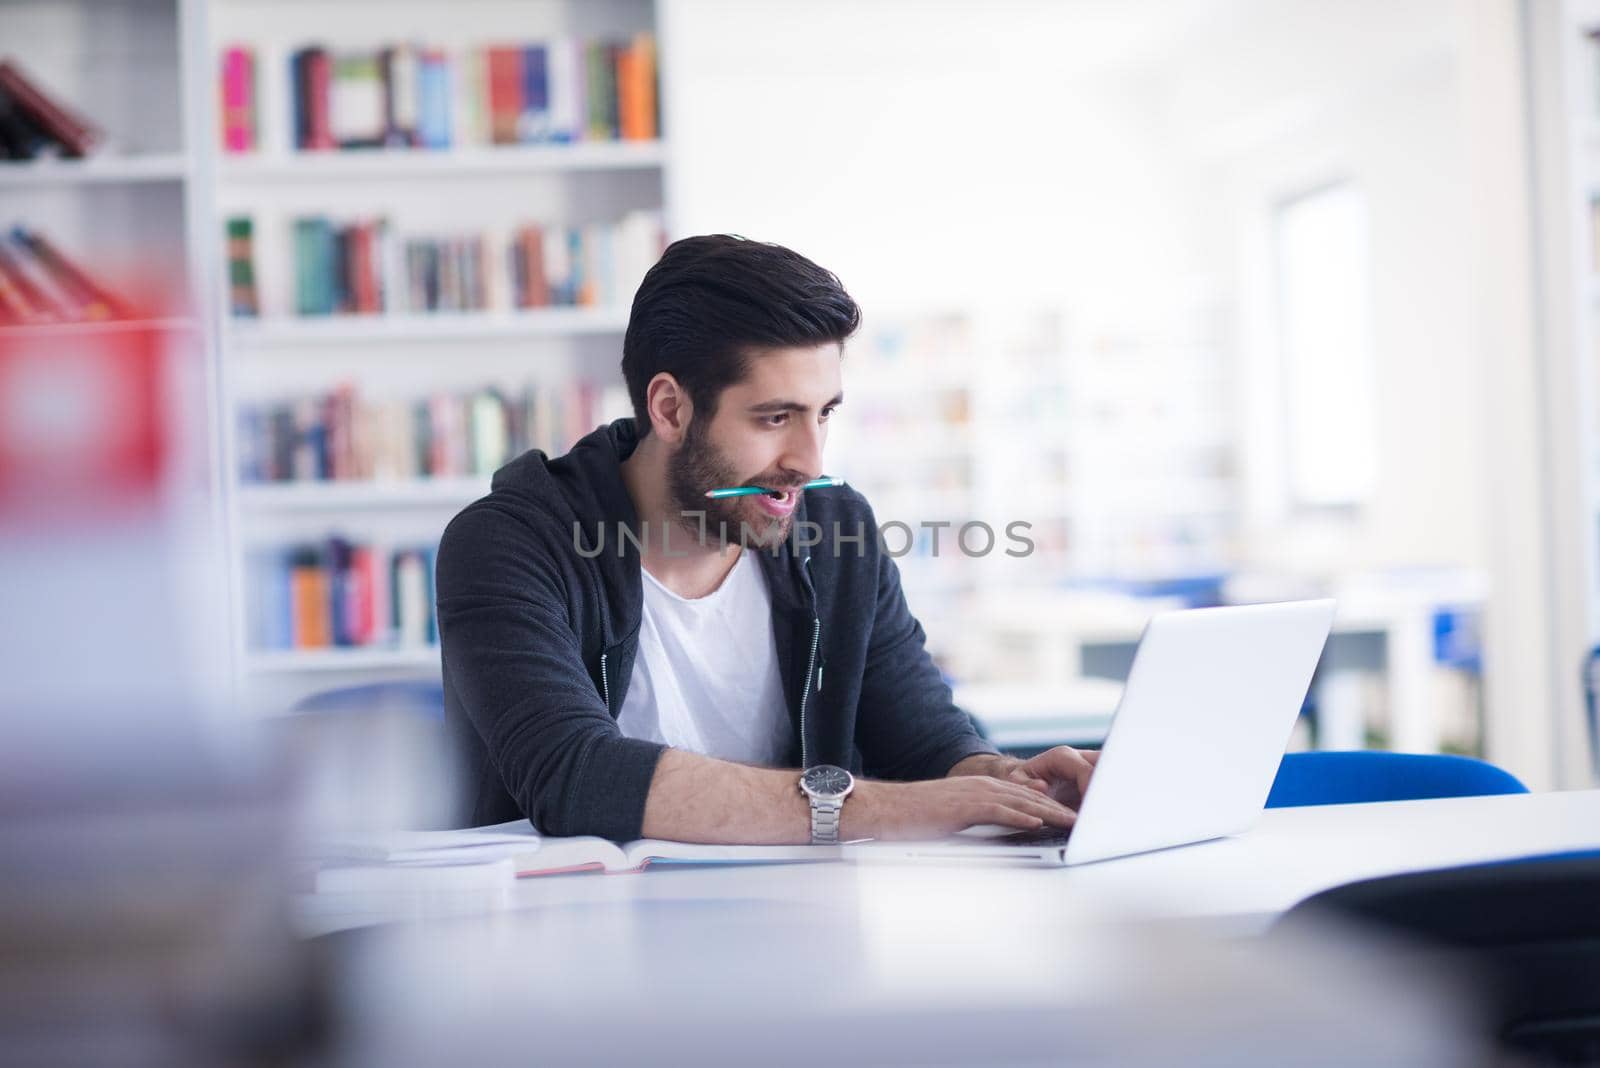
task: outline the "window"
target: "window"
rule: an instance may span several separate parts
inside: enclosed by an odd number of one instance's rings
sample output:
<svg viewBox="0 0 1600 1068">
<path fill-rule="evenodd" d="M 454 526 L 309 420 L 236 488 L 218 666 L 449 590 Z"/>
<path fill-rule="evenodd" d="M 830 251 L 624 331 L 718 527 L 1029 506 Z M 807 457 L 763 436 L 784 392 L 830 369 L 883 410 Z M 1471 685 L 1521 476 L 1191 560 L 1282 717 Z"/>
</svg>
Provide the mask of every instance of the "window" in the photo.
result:
<svg viewBox="0 0 1600 1068">
<path fill-rule="evenodd" d="M 1356 182 L 1344 181 L 1280 203 L 1274 221 L 1278 276 L 1278 334 L 1280 344 L 1288 501 L 1297 511 L 1358 508 L 1370 498 L 1376 477 L 1378 454 L 1375 369 L 1371 340 L 1367 213 L 1364 195 Z"/>
</svg>

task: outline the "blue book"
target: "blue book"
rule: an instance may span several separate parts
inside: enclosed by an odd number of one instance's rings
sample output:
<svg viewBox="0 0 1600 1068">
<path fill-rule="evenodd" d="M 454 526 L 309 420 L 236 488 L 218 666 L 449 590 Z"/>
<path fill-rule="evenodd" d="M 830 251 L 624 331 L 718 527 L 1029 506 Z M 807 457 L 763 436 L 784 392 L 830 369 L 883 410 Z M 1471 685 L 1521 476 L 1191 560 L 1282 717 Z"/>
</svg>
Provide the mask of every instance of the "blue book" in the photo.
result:
<svg viewBox="0 0 1600 1068">
<path fill-rule="evenodd" d="M 269 651 L 293 648 L 293 627 L 290 572 L 290 556 L 286 551 L 261 555 L 257 560 L 256 582 L 259 599 L 260 645 Z"/>
<path fill-rule="evenodd" d="M 525 142 L 545 142 L 551 140 L 551 119 L 548 76 L 547 53 L 544 45 L 533 45 L 525 48 L 522 67 L 524 76 L 523 107 L 518 123 L 520 139 Z"/>
<path fill-rule="evenodd" d="M 451 107 L 450 74 L 448 61 L 442 53 L 428 51 L 421 54 L 418 66 L 418 142 L 423 147 L 437 149 L 449 148 L 451 143 Z"/>
</svg>

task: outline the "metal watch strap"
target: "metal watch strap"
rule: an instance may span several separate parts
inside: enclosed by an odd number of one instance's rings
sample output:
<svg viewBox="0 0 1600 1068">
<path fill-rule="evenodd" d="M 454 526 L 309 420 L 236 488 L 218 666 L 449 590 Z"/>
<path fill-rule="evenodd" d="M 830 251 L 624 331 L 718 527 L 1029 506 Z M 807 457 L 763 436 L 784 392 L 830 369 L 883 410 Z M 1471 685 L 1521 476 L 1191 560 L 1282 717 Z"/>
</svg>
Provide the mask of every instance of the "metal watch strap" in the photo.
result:
<svg viewBox="0 0 1600 1068">
<path fill-rule="evenodd" d="M 839 844 L 839 826 L 843 800 L 826 802 L 810 796 L 811 820 L 811 836 L 813 844 Z"/>
</svg>

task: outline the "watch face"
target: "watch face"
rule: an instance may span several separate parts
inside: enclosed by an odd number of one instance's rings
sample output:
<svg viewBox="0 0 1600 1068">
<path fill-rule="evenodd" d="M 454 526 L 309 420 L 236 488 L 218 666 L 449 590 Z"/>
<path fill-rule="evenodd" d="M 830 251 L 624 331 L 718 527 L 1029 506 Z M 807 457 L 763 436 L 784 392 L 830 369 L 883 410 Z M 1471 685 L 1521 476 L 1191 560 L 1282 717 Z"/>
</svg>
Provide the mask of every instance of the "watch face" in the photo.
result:
<svg viewBox="0 0 1600 1068">
<path fill-rule="evenodd" d="M 849 789 L 852 783 L 852 777 L 844 769 L 830 765 L 820 765 L 807 770 L 802 780 L 808 792 L 820 797 L 834 797 L 842 795 Z"/>
</svg>

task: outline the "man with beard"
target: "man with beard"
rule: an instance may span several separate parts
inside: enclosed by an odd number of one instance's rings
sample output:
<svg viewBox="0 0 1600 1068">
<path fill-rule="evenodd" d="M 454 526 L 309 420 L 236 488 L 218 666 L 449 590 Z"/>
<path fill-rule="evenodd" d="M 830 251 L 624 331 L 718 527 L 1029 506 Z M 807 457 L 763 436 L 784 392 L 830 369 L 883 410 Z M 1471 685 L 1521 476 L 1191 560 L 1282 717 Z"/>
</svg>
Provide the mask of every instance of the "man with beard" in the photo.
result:
<svg viewBox="0 0 1600 1068">
<path fill-rule="evenodd" d="M 893 558 L 882 552 L 872 508 L 851 487 L 800 490 L 821 474 L 829 422 L 842 404 L 842 346 L 859 325 L 860 310 L 833 274 L 786 248 L 718 234 L 677 241 L 647 274 L 633 302 L 621 366 L 636 415 L 596 429 L 558 459 L 531 450 L 496 473 L 491 493 L 453 519 L 440 546 L 436 581 L 447 712 L 467 791 L 464 823 L 489 824 L 526 816 L 545 834 L 756 844 L 936 836 L 983 823 L 1023 829 L 1070 825 L 1092 770 L 1092 755 L 1059 746 L 1025 762 L 999 755 L 977 733 L 924 649 L 924 632 L 907 607 Z M 709 501 L 707 490 L 757 486 L 769 492 Z M 802 523 L 822 540 L 792 536 Z"/>
</svg>

